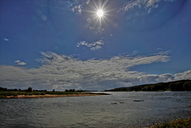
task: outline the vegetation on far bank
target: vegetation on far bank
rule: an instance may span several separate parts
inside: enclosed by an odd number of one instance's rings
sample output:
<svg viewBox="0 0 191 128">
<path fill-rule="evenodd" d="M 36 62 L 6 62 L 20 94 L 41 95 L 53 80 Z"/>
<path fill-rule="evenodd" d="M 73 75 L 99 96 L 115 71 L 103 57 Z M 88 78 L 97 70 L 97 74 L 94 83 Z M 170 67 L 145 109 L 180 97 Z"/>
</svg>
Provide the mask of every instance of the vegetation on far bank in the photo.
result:
<svg viewBox="0 0 191 128">
<path fill-rule="evenodd" d="M 191 128 L 191 117 L 187 119 L 180 119 L 174 120 L 170 122 L 166 123 L 158 124 L 154 126 L 150 127 L 151 128 Z"/>
<path fill-rule="evenodd" d="M 117 88 L 109 90 L 104 90 L 107 91 L 191 91 L 191 80 L 179 80 L 181 81 L 176 81 L 163 83 L 149 84 L 142 85 L 130 87 L 125 87 Z"/>
<path fill-rule="evenodd" d="M 47 95 L 45 94 L 54 95 L 62 95 L 77 94 L 92 94 L 92 93 L 85 91 L 81 90 L 77 90 L 73 89 L 62 91 L 55 91 L 55 89 L 51 90 L 53 91 L 41 90 L 33 90 L 30 86 L 29 88 L 25 90 L 17 89 L 9 89 L 0 87 L 0 98 L 6 98 L 6 96 L 11 96 L 26 95 Z M 101 94 L 104 95 L 103 93 L 99 93 L 101 96 Z"/>
</svg>

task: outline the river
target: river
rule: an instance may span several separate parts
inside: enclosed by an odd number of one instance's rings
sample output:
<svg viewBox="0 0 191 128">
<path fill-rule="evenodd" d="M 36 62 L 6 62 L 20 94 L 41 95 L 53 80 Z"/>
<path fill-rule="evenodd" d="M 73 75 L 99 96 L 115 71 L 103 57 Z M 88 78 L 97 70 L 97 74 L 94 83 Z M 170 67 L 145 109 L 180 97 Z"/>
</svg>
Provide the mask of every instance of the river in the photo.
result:
<svg viewBox="0 0 191 128">
<path fill-rule="evenodd" d="M 165 92 L 106 92 L 112 95 L 93 96 L 81 97 L 68 97 L 46 98 L 17 99 L 0 99 L 0 128 L 54 128 L 140 128 L 153 125 L 153 124 L 168 121 L 179 118 L 186 118 L 191 116 L 191 92 L 170 92 Z"/>
</svg>

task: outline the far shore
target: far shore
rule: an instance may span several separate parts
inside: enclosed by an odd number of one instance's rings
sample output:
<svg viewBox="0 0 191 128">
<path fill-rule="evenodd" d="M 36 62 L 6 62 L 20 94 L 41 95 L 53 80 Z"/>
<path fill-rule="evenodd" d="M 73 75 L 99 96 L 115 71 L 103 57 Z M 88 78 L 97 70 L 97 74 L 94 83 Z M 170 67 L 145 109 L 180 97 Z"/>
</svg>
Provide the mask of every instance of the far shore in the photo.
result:
<svg viewBox="0 0 191 128">
<path fill-rule="evenodd" d="M 93 96 L 106 95 L 110 95 L 106 93 L 80 93 L 78 94 L 72 94 L 58 95 L 44 94 L 46 95 L 22 95 L 12 96 L 8 96 L 4 97 L 5 99 L 14 98 L 46 98 L 61 97 L 74 97 L 89 96 Z"/>
</svg>

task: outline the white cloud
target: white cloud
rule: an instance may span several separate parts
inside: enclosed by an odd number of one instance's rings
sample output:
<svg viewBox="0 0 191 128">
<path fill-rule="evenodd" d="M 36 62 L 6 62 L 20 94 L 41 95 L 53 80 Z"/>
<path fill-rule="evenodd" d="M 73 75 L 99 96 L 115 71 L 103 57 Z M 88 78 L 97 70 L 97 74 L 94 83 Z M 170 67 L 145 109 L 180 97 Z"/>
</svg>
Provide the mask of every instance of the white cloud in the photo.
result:
<svg viewBox="0 0 191 128">
<path fill-rule="evenodd" d="M 17 60 L 14 62 L 18 65 L 23 66 L 27 64 L 24 62 L 19 61 L 21 60 Z"/>
<path fill-rule="evenodd" d="M 21 60 L 16 60 L 15 63 L 19 63 L 20 61 Z"/>
<path fill-rule="evenodd" d="M 10 39 L 4 38 L 4 41 L 8 42 L 9 40 Z"/>
<path fill-rule="evenodd" d="M 27 64 L 24 62 L 19 62 L 21 63 L 17 63 L 17 65 L 21 65 L 22 66 Z"/>
<path fill-rule="evenodd" d="M 101 40 L 91 43 L 87 43 L 86 41 L 79 42 L 77 45 L 77 47 L 84 46 L 89 47 L 87 48 L 91 48 L 89 49 L 93 51 L 98 50 L 102 48 L 102 45 L 104 45 L 104 42 Z"/>
<path fill-rule="evenodd" d="M 176 80 L 187 79 L 191 79 L 191 70 L 187 71 L 186 71 L 182 73 L 179 73 L 175 74 L 175 78 Z"/>
<path fill-rule="evenodd" d="M 159 82 L 161 82 L 166 81 L 166 82 L 174 80 L 174 76 L 172 74 L 168 73 L 160 75 L 159 76 L 156 80 Z"/>
<path fill-rule="evenodd" d="M 170 81 L 176 79 L 184 79 L 188 77 L 186 76 L 191 74 L 191 70 L 186 72 L 177 74 L 176 75 L 166 74 L 157 75 L 153 74 L 147 74 L 135 71 L 130 71 L 130 68 L 137 65 L 148 64 L 156 62 L 167 62 L 170 58 L 166 55 L 141 56 L 137 57 L 121 56 L 116 56 L 109 59 L 97 60 L 92 59 L 84 61 L 76 59 L 72 57 L 63 55 L 59 55 L 55 53 L 49 52 L 42 52 L 43 57 L 41 61 L 43 65 L 38 68 L 33 68 L 27 69 L 22 67 L 12 66 L 0 66 L 0 86 L 11 87 L 25 88 L 29 86 L 39 89 L 46 89 L 50 90 L 54 88 L 62 90 L 70 88 L 83 89 L 106 89 L 121 86 L 140 85 L 138 84 L 151 83 L 165 81 Z"/>
</svg>

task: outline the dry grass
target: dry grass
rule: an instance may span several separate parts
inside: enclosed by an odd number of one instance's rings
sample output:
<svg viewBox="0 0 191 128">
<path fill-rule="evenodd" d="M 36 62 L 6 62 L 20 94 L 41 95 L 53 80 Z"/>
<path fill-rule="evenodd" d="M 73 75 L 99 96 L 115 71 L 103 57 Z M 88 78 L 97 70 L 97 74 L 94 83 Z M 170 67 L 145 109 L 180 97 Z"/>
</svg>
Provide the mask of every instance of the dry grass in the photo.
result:
<svg viewBox="0 0 191 128">
<path fill-rule="evenodd" d="M 18 91 L 0 91 L 0 99 L 3 98 L 38 98 L 53 97 L 63 97 L 78 96 L 90 96 L 103 95 L 107 95 L 109 94 L 103 93 L 97 93 L 81 92 L 38 92 L 32 91 L 34 92 Z"/>
<path fill-rule="evenodd" d="M 180 119 L 174 120 L 170 122 L 156 125 L 149 128 L 191 128 L 191 117 L 187 119 Z"/>
</svg>

